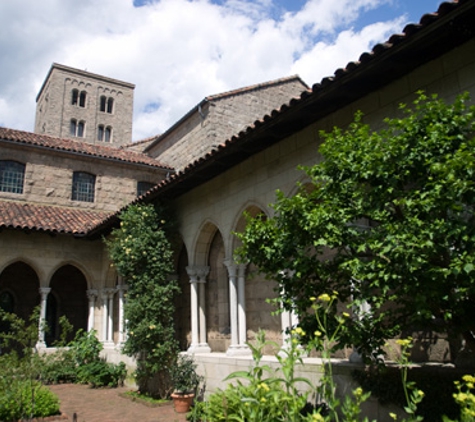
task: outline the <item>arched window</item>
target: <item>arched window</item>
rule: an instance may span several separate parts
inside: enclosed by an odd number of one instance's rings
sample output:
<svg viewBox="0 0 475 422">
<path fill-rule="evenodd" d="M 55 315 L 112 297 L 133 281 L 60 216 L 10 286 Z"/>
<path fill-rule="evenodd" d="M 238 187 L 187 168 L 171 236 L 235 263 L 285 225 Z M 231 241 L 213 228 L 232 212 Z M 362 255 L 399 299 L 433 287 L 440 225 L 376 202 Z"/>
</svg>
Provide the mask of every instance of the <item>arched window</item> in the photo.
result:
<svg viewBox="0 0 475 422">
<path fill-rule="evenodd" d="M 101 112 L 105 112 L 106 110 L 106 104 L 107 100 L 105 96 L 101 96 L 100 99 L 100 110 Z"/>
<path fill-rule="evenodd" d="M 13 161 L 6 160 L 2 160 L 0 163 L 0 191 L 21 194 L 23 193 L 25 166 L 24 164 Z"/>
<path fill-rule="evenodd" d="M 81 107 L 85 107 L 86 105 L 86 91 L 82 91 L 80 94 L 79 105 Z"/>
<path fill-rule="evenodd" d="M 73 175 L 72 196 L 72 200 L 87 202 L 94 202 L 95 190 L 95 183 L 96 177 L 95 175 L 83 172 L 74 172 Z"/>
<path fill-rule="evenodd" d="M 84 137 L 85 127 L 85 123 L 82 121 L 81 120 L 78 124 L 77 131 L 77 136 L 80 137 Z"/>
<path fill-rule="evenodd" d="M 100 111 L 103 112 L 107 112 L 108 114 L 112 114 L 113 110 L 114 100 L 112 97 L 107 98 L 106 96 L 101 96 L 100 99 Z"/>
<path fill-rule="evenodd" d="M 79 95 L 79 91 L 77 89 L 73 89 L 72 92 L 72 100 L 71 104 L 73 105 L 77 105 L 78 103 Z"/>
<path fill-rule="evenodd" d="M 84 137 L 85 135 L 85 122 L 83 121 L 79 121 L 79 122 L 75 119 L 71 119 L 70 124 L 70 135 L 73 136 L 80 137 Z"/>
<path fill-rule="evenodd" d="M 113 105 L 114 101 L 113 98 L 109 97 L 107 101 L 107 113 L 112 114 L 113 109 Z"/>
<path fill-rule="evenodd" d="M 111 142 L 112 138 L 112 129 L 110 126 L 104 127 L 104 125 L 100 125 L 98 126 L 97 135 L 97 140 L 100 141 L 107 142 Z"/>
<path fill-rule="evenodd" d="M 73 89 L 72 92 L 72 97 L 71 104 L 74 105 L 85 108 L 86 104 L 86 95 L 87 95 L 86 91 L 81 91 L 80 93 L 77 89 Z"/>
<path fill-rule="evenodd" d="M 112 136 L 112 128 L 110 127 L 106 127 L 104 137 L 104 142 L 111 142 Z"/>
<path fill-rule="evenodd" d="M 155 184 L 150 182 L 143 181 L 139 181 L 138 183 L 137 181 L 137 196 L 141 196 L 154 186 L 155 186 Z"/>
<path fill-rule="evenodd" d="M 103 141 L 104 137 L 104 127 L 103 125 L 99 125 L 97 131 L 97 140 L 99 141 Z"/>
</svg>

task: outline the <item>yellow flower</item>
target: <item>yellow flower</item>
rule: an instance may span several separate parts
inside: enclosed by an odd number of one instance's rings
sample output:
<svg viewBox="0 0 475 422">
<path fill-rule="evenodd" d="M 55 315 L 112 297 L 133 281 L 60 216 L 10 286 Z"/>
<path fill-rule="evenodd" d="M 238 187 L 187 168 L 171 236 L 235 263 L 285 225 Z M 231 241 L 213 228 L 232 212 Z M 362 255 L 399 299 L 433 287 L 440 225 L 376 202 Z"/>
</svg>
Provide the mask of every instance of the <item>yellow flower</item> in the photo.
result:
<svg viewBox="0 0 475 422">
<path fill-rule="evenodd" d="M 310 297 L 310 301 L 314 302 L 315 301 L 317 300 L 316 297 L 312 297 L 314 296 Z"/>
<path fill-rule="evenodd" d="M 267 400 L 263 397 L 259 400 L 263 403 L 267 402 L 265 401 Z"/>
<path fill-rule="evenodd" d="M 312 416 L 312 421 L 315 422 L 324 422 L 324 419 L 322 415 L 318 413 L 314 413 Z"/>
<path fill-rule="evenodd" d="M 391 412 L 390 411 L 389 415 L 392 419 L 396 421 L 397 419 L 397 415 L 395 413 Z"/>
<path fill-rule="evenodd" d="M 412 342 L 412 338 L 410 337 L 409 337 L 405 339 L 398 339 L 397 338 L 396 343 L 401 346 L 406 347 L 410 346 Z"/>
<path fill-rule="evenodd" d="M 317 329 L 314 333 L 314 334 L 316 337 L 320 337 L 322 336 L 322 332 L 318 330 Z"/>
<path fill-rule="evenodd" d="M 348 318 L 350 317 L 350 314 L 346 312 L 344 312 L 342 313 L 343 317 Z"/>
<path fill-rule="evenodd" d="M 470 375 L 465 375 L 462 377 L 463 381 L 464 381 L 468 383 L 468 382 L 473 383 L 475 383 L 475 377 Z"/>
<path fill-rule="evenodd" d="M 331 298 L 328 294 L 324 293 L 325 294 L 322 294 L 317 298 L 322 301 L 328 302 L 332 299 Z"/>
</svg>

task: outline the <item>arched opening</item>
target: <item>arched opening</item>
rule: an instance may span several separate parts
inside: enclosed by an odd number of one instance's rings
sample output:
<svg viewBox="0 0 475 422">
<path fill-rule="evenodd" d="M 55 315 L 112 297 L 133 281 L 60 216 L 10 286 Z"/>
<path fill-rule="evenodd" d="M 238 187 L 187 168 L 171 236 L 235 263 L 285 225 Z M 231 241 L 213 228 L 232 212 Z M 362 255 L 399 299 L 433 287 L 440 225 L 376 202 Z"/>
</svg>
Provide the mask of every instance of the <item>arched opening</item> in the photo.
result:
<svg viewBox="0 0 475 422">
<path fill-rule="evenodd" d="M 60 338 L 59 319 L 64 315 L 73 327 L 73 333 L 70 334 L 68 340 L 73 338 L 75 333 L 80 329 L 87 330 L 88 305 L 86 292 L 87 288 L 87 283 L 85 278 L 81 271 L 72 265 L 65 265 L 56 271 L 53 276 L 50 283 L 51 291 L 48 296 L 47 314 L 46 318 L 50 332 L 47 336 L 46 343 L 49 347 Z"/>
<path fill-rule="evenodd" d="M 33 312 L 35 307 L 40 305 L 39 280 L 35 271 L 28 265 L 22 262 L 16 262 L 6 267 L 0 275 L 0 290 L 5 306 L 10 307 L 14 313 L 23 319 L 28 320 Z"/>
<path fill-rule="evenodd" d="M 225 352 L 230 344 L 230 322 L 229 299 L 229 285 L 227 271 L 224 265 L 225 251 L 224 242 L 221 233 L 217 230 L 212 239 L 210 246 L 208 260 L 208 264 L 210 268 L 206 290 L 207 326 L 208 324 L 208 343 L 212 350 L 218 352 Z"/>
</svg>

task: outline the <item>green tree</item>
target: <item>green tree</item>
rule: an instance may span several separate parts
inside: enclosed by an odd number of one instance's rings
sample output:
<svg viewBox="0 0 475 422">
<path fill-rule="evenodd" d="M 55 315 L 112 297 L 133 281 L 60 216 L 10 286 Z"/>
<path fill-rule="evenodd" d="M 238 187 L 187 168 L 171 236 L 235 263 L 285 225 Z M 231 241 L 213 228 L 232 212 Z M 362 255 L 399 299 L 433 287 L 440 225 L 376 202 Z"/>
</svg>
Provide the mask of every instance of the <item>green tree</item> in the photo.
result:
<svg viewBox="0 0 475 422">
<path fill-rule="evenodd" d="M 475 225 L 474 217 L 475 195 L 475 108 L 468 105 L 468 96 L 464 94 L 448 105 L 436 96 L 429 97 L 420 91 L 412 106 L 400 105 L 400 117 L 384 119 L 384 128 L 375 132 L 365 123 L 361 113 L 356 114 L 354 122 L 345 130 L 335 128 L 331 133 L 321 133 L 323 162 L 305 169 L 312 186 L 302 186 L 294 197 L 286 197 L 279 191 L 274 205 L 275 217 L 250 219 L 244 232 L 238 236 L 243 240 L 242 256 L 256 264 L 268 277 L 277 280 L 287 308 L 294 305 L 303 318 L 302 325 L 306 332 L 315 332 L 305 325 L 312 319 L 303 317 L 311 304 L 311 298 L 332 290 L 337 291 L 339 301 L 352 304 L 353 311 L 369 304 L 340 336 L 340 346 L 355 344 L 364 354 L 380 353 L 385 340 L 407 329 L 428 328 L 453 335 L 464 334 L 469 345 L 475 328 Z"/>
<path fill-rule="evenodd" d="M 169 391 L 169 375 L 167 369 L 176 359 L 178 348 L 174 326 L 174 298 L 179 290 L 177 281 L 170 278 L 173 271 L 173 252 L 170 237 L 172 224 L 164 218 L 165 210 L 149 205 L 131 205 L 121 215 L 120 228 L 114 230 L 110 239 L 106 241 L 111 259 L 118 273 L 123 276 L 128 286 L 127 298 L 124 310 L 124 316 L 128 333 L 124 348 L 125 353 L 137 359 L 136 377 L 140 390 L 153 396 L 165 397 Z"/>
</svg>

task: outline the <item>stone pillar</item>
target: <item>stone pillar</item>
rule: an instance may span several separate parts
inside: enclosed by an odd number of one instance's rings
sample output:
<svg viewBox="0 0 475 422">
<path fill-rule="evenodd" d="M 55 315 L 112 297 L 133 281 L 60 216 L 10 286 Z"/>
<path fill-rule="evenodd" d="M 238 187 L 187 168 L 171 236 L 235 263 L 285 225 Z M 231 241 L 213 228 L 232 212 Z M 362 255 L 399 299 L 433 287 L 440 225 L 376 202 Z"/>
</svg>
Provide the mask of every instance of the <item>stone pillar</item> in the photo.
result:
<svg viewBox="0 0 475 422">
<path fill-rule="evenodd" d="M 205 302 L 205 289 L 206 277 L 209 272 L 209 267 L 203 266 L 190 266 L 186 268 L 187 272 L 190 277 L 191 293 L 191 314 L 192 336 L 192 342 L 188 350 L 188 354 L 210 353 L 211 351 L 206 339 L 206 325 Z"/>
<path fill-rule="evenodd" d="M 251 354 L 251 351 L 247 345 L 247 332 L 246 309 L 245 284 L 245 275 L 247 264 L 240 264 L 238 267 L 238 287 L 237 291 L 238 299 L 238 316 L 239 338 L 239 346 L 241 350 L 241 354 Z"/>
<path fill-rule="evenodd" d="M 230 260 L 226 260 L 223 264 L 227 267 L 229 279 L 229 305 L 230 319 L 231 339 L 231 343 L 226 353 L 228 355 L 234 355 L 239 346 L 238 321 L 237 293 L 237 265 Z"/>
<path fill-rule="evenodd" d="M 125 293 L 127 290 L 127 286 L 123 284 L 118 284 L 117 288 L 119 295 L 119 311 L 118 309 L 119 317 L 118 325 L 119 337 L 119 343 L 121 344 L 125 342 L 126 338 L 125 326 L 124 313 L 125 297 Z"/>
<path fill-rule="evenodd" d="M 113 303 L 112 301 L 115 290 L 114 288 L 106 288 L 101 290 L 102 304 L 102 334 L 101 339 L 105 347 L 113 347 L 112 330 L 112 319 Z"/>
<path fill-rule="evenodd" d="M 108 295 L 108 300 L 109 304 L 108 309 L 108 332 L 107 337 L 108 343 L 111 347 L 114 343 L 113 334 L 113 317 L 114 299 L 114 295 L 116 291 L 116 289 L 107 289 L 109 290 Z"/>
<path fill-rule="evenodd" d="M 40 313 L 38 332 L 38 341 L 36 345 L 37 348 L 46 348 L 45 337 L 46 312 L 47 306 L 47 297 L 51 290 L 51 288 L 45 287 L 40 287 L 39 291 L 41 296 Z"/>
<path fill-rule="evenodd" d="M 89 306 L 88 319 L 88 326 L 87 328 L 88 332 L 92 331 L 94 329 L 95 319 L 95 302 L 98 295 L 98 291 L 95 289 L 90 289 L 86 291 L 86 292 L 88 299 Z"/>
</svg>

